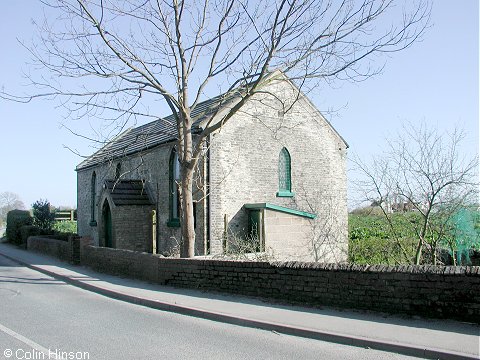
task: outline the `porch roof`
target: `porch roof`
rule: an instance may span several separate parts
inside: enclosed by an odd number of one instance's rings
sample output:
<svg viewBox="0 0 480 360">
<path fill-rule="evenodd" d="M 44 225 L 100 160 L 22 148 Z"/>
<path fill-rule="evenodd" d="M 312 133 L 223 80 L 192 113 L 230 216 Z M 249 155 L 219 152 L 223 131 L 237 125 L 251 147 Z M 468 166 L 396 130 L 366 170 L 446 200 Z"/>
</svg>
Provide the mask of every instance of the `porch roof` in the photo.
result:
<svg viewBox="0 0 480 360">
<path fill-rule="evenodd" d="M 114 204 L 117 206 L 140 205 L 151 205 L 153 204 L 150 198 L 147 187 L 145 185 L 144 181 L 140 180 L 105 180 L 105 187 L 109 193 Z"/>
<path fill-rule="evenodd" d="M 307 218 L 312 219 L 316 218 L 317 215 L 309 212 L 302 211 L 281 206 L 268 203 L 254 203 L 250 204 L 245 204 L 244 207 L 249 210 L 266 209 L 282 212 Z"/>
</svg>

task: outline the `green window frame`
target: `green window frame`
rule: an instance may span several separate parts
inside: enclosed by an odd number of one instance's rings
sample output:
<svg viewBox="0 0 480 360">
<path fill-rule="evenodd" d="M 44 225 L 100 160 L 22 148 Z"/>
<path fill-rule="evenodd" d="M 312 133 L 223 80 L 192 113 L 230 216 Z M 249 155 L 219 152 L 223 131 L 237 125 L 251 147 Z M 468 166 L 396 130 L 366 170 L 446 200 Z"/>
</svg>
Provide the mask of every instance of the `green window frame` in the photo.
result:
<svg viewBox="0 0 480 360">
<path fill-rule="evenodd" d="M 172 149 L 169 161 L 169 219 L 166 226 L 173 227 L 180 227 L 180 199 L 178 186 L 180 178 L 180 166 L 177 153 L 175 149 Z"/>
<path fill-rule="evenodd" d="M 97 223 L 95 219 L 95 211 L 96 205 L 95 207 L 96 193 L 96 173 L 97 172 L 93 171 L 91 179 L 91 209 L 90 226 L 97 226 Z"/>
<path fill-rule="evenodd" d="M 285 147 L 280 151 L 278 163 L 278 188 L 277 197 L 293 197 L 294 193 L 292 192 L 291 169 L 291 157 L 289 152 Z"/>
</svg>

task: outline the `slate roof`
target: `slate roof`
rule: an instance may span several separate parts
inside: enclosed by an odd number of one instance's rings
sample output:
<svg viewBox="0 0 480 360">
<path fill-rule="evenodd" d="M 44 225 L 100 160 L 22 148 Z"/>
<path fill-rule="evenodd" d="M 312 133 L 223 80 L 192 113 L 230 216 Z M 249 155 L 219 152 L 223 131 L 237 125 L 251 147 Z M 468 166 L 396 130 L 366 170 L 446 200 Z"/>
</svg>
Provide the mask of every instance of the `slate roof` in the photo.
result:
<svg viewBox="0 0 480 360">
<path fill-rule="evenodd" d="M 84 169 L 98 164 L 103 163 L 141 151 L 175 140 L 177 137 L 176 123 L 174 115 L 172 114 L 167 117 L 153 121 L 144 125 L 126 130 L 99 150 L 78 165 L 76 170 Z M 199 127 L 203 121 L 209 118 L 238 96 L 240 90 L 235 90 L 229 93 L 223 94 L 203 102 L 197 104 L 191 115 L 194 120 L 192 128 L 194 129 Z"/>
<path fill-rule="evenodd" d="M 78 165 L 76 169 L 77 171 L 129 155 L 155 147 L 172 141 L 177 138 L 177 131 L 174 113 L 162 119 L 159 119 L 138 127 L 126 130 L 114 139 Z M 197 104 L 191 114 L 193 121 L 192 132 L 196 129 L 201 130 L 202 123 L 216 114 L 240 97 L 244 88 L 240 87 L 228 92 L 217 96 L 213 98 Z M 324 118 L 326 122 L 345 144 L 348 149 L 348 144 L 335 129 L 328 120 Z M 271 73 L 272 78 L 275 78 L 276 74 L 283 74 L 278 70 Z M 317 107 L 304 95 L 305 99 L 310 102 L 314 109 Z M 284 79 L 287 79 L 284 74 Z"/>
<path fill-rule="evenodd" d="M 108 192 L 111 196 L 112 201 L 116 206 L 137 205 L 151 205 L 153 204 L 149 197 L 148 190 L 145 186 L 143 181 L 139 180 L 105 180 L 105 186 Z"/>
</svg>

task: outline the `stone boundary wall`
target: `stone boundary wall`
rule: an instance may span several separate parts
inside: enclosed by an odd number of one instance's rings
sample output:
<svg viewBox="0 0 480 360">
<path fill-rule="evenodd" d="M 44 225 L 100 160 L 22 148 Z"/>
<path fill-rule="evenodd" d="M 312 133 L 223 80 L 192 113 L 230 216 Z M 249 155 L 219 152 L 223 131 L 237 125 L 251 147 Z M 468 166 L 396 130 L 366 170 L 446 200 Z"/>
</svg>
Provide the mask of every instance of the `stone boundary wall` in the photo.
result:
<svg viewBox="0 0 480 360">
<path fill-rule="evenodd" d="M 57 239 L 41 237 L 42 236 L 30 236 L 27 240 L 27 250 L 52 256 L 64 261 L 66 261 L 75 264 L 80 264 L 80 251 L 82 240 L 84 244 L 86 240 L 75 236 L 70 236 L 67 241 Z"/>
<path fill-rule="evenodd" d="M 106 273 L 139 279 L 159 284 L 252 296 L 287 303 L 316 307 L 326 306 L 443 318 L 449 318 L 480 323 L 480 267 L 474 266 L 461 267 L 427 266 L 368 266 L 289 262 L 279 263 L 213 260 L 209 259 L 173 259 L 145 253 L 83 245 L 81 253 L 81 264 Z"/>
</svg>

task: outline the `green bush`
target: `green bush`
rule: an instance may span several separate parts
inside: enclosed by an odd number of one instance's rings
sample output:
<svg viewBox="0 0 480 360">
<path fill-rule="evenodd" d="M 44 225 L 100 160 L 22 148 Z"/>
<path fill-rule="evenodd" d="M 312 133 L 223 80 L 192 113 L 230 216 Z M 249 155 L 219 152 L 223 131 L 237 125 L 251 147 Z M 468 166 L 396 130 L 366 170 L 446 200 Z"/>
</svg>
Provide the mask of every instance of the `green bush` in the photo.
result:
<svg viewBox="0 0 480 360">
<path fill-rule="evenodd" d="M 38 227 L 46 231 L 51 231 L 55 220 L 55 215 L 51 211 L 50 203 L 46 200 L 41 199 L 37 201 L 32 205 L 33 213 L 33 224 Z"/>
<path fill-rule="evenodd" d="M 53 230 L 56 232 L 65 233 L 72 233 L 76 234 L 77 232 L 77 222 L 75 221 L 56 221 L 53 226 Z"/>
<path fill-rule="evenodd" d="M 385 264 L 394 265 L 400 263 L 410 263 L 414 257 L 417 238 L 411 224 L 419 221 L 418 214 L 414 213 L 406 213 L 392 214 L 392 224 L 398 237 L 397 239 L 393 233 L 390 225 L 383 215 L 372 214 L 364 213 L 349 214 L 349 262 L 357 264 Z"/>
<path fill-rule="evenodd" d="M 40 236 L 44 238 L 55 239 L 57 240 L 68 241 L 70 236 L 76 236 L 76 233 L 71 232 L 67 231 L 47 231 L 38 227 L 34 225 L 26 225 L 22 226 L 20 230 L 22 242 L 27 243 L 28 237 L 33 236 Z"/>
<path fill-rule="evenodd" d="M 17 244 L 22 244 L 21 227 L 27 225 L 32 225 L 33 220 L 28 211 L 20 210 L 13 210 L 8 212 L 7 217 L 7 223 L 6 236 L 8 241 Z"/>
<path fill-rule="evenodd" d="M 59 240 L 64 241 L 68 241 L 70 237 L 75 237 L 78 235 L 73 233 L 57 232 L 52 233 L 54 234 L 43 236 L 45 238 Z"/>
<path fill-rule="evenodd" d="M 45 235 L 45 231 L 33 225 L 25 225 L 20 228 L 21 240 L 22 238 L 22 243 L 27 243 L 27 241 L 28 237 L 32 236 L 36 236 Z"/>
</svg>

